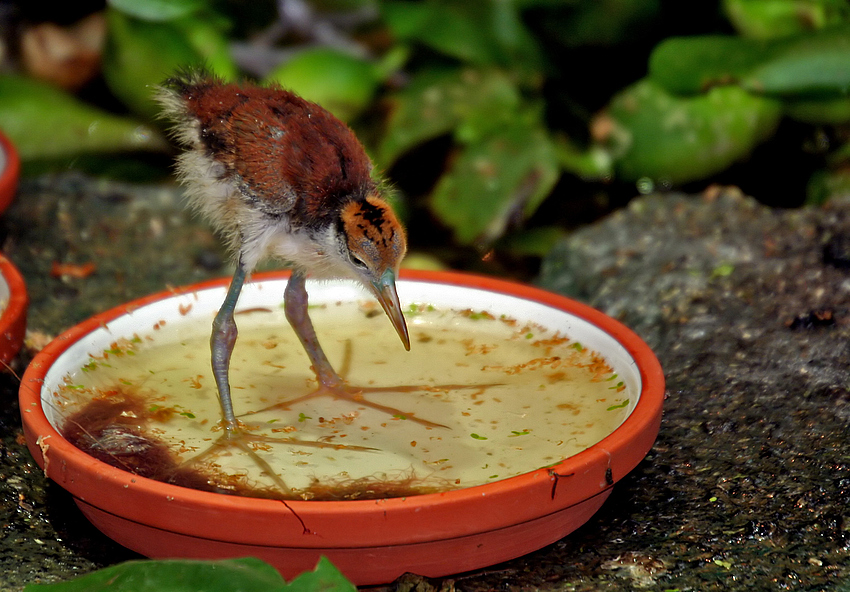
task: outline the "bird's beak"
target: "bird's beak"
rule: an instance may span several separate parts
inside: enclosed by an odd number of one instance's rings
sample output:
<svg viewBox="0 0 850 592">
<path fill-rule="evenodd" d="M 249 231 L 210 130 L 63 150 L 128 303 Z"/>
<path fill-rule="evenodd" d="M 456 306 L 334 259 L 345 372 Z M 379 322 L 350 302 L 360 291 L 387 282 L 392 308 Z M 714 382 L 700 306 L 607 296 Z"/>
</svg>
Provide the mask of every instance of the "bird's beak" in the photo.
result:
<svg viewBox="0 0 850 592">
<path fill-rule="evenodd" d="M 410 344 L 408 331 L 405 319 L 402 313 L 396 287 L 395 274 L 394 270 L 387 270 L 378 281 L 372 282 L 370 286 L 376 298 L 389 318 L 392 324 L 402 341 L 406 350 L 410 351 Z"/>
</svg>

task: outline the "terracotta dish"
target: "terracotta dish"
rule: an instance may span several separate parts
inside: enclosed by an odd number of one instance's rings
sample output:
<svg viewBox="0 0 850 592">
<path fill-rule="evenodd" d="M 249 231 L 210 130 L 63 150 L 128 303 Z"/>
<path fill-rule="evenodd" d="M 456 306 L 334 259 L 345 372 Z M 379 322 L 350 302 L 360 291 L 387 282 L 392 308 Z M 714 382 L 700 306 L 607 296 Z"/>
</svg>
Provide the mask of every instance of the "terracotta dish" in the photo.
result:
<svg viewBox="0 0 850 592">
<path fill-rule="evenodd" d="M 19 351 L 25 337 L 27 318 L 28 297 L 23 277 L 17 269 L 4 255 L 0 254 L 0 318 L 0 363 L 8 365 Z"/>
<path fill-rule="evenodd" d="M 118 307 L 78 325 L 57 338 L 35 358 L 22 379 L 20 399 L 25 436 L 30 451 L 47 476 L 71 493 L 80 509 L 94 525 L 118 543 L 150 557 L 214 558 L 256 556 L 276 566 L 287 579 L 314 567 L 321 554 L 328 557 L 355 585 L 385 584 L 407 572 L 436 577 L 477 569 L 526 554 L 560 539 L 588 521 L 610 494 L 613 486 L 642 461 L 658 435 L 665 384 L 660 365 L 648 346 L 625 326 L 590 307 L 534 287 L 472 275 L 442 272 L 403 272 L 398 288 L 403 307 L 414 301 L 502 315 L 547 326 L 576 339 L 604 356 L 624 386 L 630 411 L 615 430 L 585 450 L 544 466 L 532 461 L 527 472 L 475 486 L 405 497 L 335 501 L 272 500 L 205 492 L 151 480 L 103 463 L 73 446 L 60 433 L 63 415 L 50 404 L 64 378 L 120 337 L 142 336 L 158 327 L 200 319 L 206 328 L 221 302 L 228 280 L 218 280 L 163 292 Z M 279 307 L 287 275 L 283 273 L 257 274 L 243 293 L 239 308 L 250 309 Z M 310 284 L 311 302 L 327 302 L 350 297 L 332 284 Z M 381 347 L 400 347 L 395 338 Z M 376 319 L 391 330 L 382 315 Z"/>
</svg>

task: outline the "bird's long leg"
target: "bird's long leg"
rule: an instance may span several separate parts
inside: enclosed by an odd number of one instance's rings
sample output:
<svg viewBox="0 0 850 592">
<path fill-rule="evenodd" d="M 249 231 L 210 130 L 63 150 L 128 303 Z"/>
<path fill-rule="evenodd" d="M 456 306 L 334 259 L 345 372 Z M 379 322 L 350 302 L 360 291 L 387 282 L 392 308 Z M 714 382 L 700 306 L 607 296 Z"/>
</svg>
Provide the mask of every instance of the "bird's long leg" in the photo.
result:
<svg viewBox="0 0 850 592">
<path fill-rule="evenodd" d="M 306 275 L 299 271 L 293 271 L 285 290 L 284 299 L 285 297 L 284 308 L 287 319 L 299 338 L 310 360 L 313 370 L 321 384 L 329 389 L 336 389 L 342 385 L 343 381 L 330 364 L 318 341 L 314 328 L 308 313 L 308 296 L 305 286 Z"/>
<path fill-rule="evenodd" d="M 336 445 L 290 438 L 277 438 L 247 433 L 241 430 L 233 409 L 229 378 L 229 367 L 238 332 L 234 316 L 236 305 L 249 272 L 240 259 L 224 300 L 213 322 L 213 329 L 210 341 L 212 369 L 217 387 L 224 421 L 225 434 L 206 449 L 183 463 L 189 465 L 200 462 L 228 447 L 234 446 L 246 453 L 277 486 L 283 492 L 288 495 L 292 495 L 292 490 L 270 465 L 253 450 L 249 442 L 277 443 L 301 446 L 368 451 L 374 450 L 368 447 Z M 325 358 L 327 368 L 335 377 L 335 374 Z M 307 325 L 312 332 L 312 325 L 307 317 Z M 319 347 L 313 332 L 313 343 Z M 303 300 L 306 306 L 306 291 Z M 320 355 L 324 358 L 324 354 L 318 349 Z"/>
<path fill-rule="evenodd" d="M 320 345 L 308 312 L 308 296 L 305 285 L 306 277 L 304 273 L 295 271 L 291 276 L 285 290 L 284 310 L 287 318 L 301 342 L 311 362 L 313 370 L 320 384 L 316 391 L 289 401 L 286 405 L 317 396 L 328 395 L 341 399 L 349 400 L 394 416 L 402 416 L 429 427 L 447 427 L 441 424 L 415 417 L 413 413 L 407 413 L 399 409 L 371 402 L 363 398 L 364 388 L 349 387 L 331 365 Z"/>
<path fill-rule="evenodd" d="M 212 370 L 216 383 L 226 429 L 230 432 L 237 430 L 238 424 L 233 408 L 229 379 L 229 366 L 238 331 L 234 317 L 234 313 L 237 302 L 248 273 L 240 258 L 234 275 L 229 286 L 226 296 L 213 322 L 213 329 L 210 342 Z"/>
</svg>

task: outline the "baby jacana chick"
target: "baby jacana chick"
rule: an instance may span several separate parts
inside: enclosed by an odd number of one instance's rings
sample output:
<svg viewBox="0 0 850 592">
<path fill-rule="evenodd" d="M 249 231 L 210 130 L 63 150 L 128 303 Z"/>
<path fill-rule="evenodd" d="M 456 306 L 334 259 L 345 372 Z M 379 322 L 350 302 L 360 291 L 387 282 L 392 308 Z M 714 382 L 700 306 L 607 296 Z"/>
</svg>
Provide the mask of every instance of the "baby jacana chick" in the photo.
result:
<svg viewBox="0 0 850 592">
<path fill-rule="evenodd" d="M 177 172 L 192 205 L 223 233 L 237 259 L 237 267 L 223 303 L 213 323 L 211 340 L 212 364 L 227 431 L 239 429 L 230 394 L 229 365 L 237 334 L 234 312 L 242 286 L 259 261 L 268 255 L 287 261 L 293 272 L 284 293 L 286 316 L 306 350 L 321 388 L 336 396 L 352 398 L 320 347 L 308 313 L 305 280 L 308 274 L 318 278 L 347 278 L 359 281 L 377 298 L 407 349 L 410 341 L 395 286 L 399 265 L 406 251 L 405 232 L 372 176 L 372 164 L 353 132 L 326 110 L 281 88 L 225 83 L 203 71 L 180 72 L 161 86 L 157 97 L 165 115 L 175 122 L 174 136 L 187 150 L 177 158 Z"/>
</svg>

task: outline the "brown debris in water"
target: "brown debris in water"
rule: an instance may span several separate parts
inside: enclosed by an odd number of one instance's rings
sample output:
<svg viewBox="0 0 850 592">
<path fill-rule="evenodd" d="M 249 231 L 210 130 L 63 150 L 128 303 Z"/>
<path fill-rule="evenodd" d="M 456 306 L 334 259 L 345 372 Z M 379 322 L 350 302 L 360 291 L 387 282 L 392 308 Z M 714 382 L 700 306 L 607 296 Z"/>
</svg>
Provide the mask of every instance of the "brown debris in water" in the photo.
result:
<svg viewBox="0 0 850 592">
<path fill-rule="evenodd" d="M 308 488 L 292 492 L 284 492 L 272 487 L 256 487 L 247 482 L 243 476 L 226 474 L 213 463 L 199 463 L 181 460 L 166 443 L 151 434 L 148 423 L 166 421 L 178 412 L 174 409 L 152 404 L 149 398 L 132 392 L 126 387 L 101 392 L 81 409 L 67 418 L 61 430 L 63 437 L 83 452 L 109 465 L 136 475 L 179 486 L 208 492 L 269 499 L 327 501 L 380 499 L 411 496 L 444 491 L 455 487 L 445 484 L 424 486 L 421 479 L 408 475 L 395 479 L 372 477 L 359 479 L 343 478 L 322 482 L 315 479 Z"/>
<path fill-rule="evenodd" d="M 165 443 L 148 433 L 147 426 L 151 420 L 163 420 L 174 414 L 173 410 L 153 405 L 145 398 L 122 389 L 118 392 L 110 391 L 111 396 L 95 398 L 67 419 L 61 431 L 63 436 L 77 448 L 100 461 L 133 474 L 171 484 L 204 491 L 261 497 L 270 497 L 240 483 L 234 477 L 207 474 L 196 467 L 182 466 L 181 462 Z"/>
</svg>

